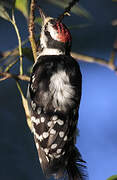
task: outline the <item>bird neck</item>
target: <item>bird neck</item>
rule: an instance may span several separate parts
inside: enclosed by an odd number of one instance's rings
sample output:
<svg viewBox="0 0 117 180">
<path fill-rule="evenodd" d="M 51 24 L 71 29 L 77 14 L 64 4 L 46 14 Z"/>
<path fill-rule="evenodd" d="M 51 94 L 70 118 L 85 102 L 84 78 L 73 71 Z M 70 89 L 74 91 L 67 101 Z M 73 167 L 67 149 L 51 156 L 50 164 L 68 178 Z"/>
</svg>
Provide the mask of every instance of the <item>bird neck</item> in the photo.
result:
<svg viewBox="0 0 117 180">
<path fill-rule="evenodd" d="M 38 53 L 38 57 L 48 55 L 65 55 L 65 52 L 61 51 L 60 49 L 48 48 L 43 48 L 39 54 Z"/>
</svg>

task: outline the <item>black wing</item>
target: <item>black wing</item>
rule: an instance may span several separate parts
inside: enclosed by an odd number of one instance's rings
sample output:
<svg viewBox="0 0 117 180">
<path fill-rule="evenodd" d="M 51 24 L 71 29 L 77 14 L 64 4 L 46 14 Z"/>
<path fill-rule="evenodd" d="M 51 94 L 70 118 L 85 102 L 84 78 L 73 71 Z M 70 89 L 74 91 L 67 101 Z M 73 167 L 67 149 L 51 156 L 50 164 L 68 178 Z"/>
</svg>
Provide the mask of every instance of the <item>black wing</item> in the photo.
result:
<svg viewBox="0 0 117 180">
<path fill-rule="evenodd" d="M 33 131 L 38 151 L 40 162 L 43 170 L 46 175 L 49 176 L 56 173 L 56 178 L 63 176 L 64 172 L 67 167 L 69 162 L 69 158 L 75 143 L 77 126 L 78 115 L 78 111 L 81 97 L 81 83 L 82 79 L 80 69 L 78 64 L 73 58 L 69 56 L 65 56 L 61 55 L 62 56 L 42 56 L 38 60 L 36 64 L 34 65 L 29 88 L 31 101 L 31 120 L 34 126 Z"/>
</svg>

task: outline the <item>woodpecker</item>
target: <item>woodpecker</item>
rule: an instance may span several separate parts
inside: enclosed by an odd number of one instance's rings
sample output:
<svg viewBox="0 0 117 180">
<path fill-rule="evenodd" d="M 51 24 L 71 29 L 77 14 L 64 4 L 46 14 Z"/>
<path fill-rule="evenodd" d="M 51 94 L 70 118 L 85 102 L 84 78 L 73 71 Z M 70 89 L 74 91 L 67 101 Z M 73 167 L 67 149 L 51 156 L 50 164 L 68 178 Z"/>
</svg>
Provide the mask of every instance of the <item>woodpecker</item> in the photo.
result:
<svg viewBox="0 0 117 180">
<path fill-rule="evenodd" d="M 70 180 L 84 180 L 84 162 L 79 151 L 75 145 L 76 144 L 78 113 L 80 103 L 81 95 L 82 81 L 82 77 L 79 66 L 77 62 L 70 54 L 71 49 L 72 39 L 71 35 L 67 27 L 61 22 L 58 19 L 46 16 L 40 8 L 40 13 L 42 20 L 42 26 L 40 38 L 40 51 L 38 54 L 37 60 L 33 67 L 31 78 L 28 91 L 28 100 L 30 108 L 31 120 L 33 127 L 33 132 L 37 150 L 41 166 L 44 173 L 47 178 L 54 176 L 55 179 L 64 178 L 66 177 Z"/>
</svg>

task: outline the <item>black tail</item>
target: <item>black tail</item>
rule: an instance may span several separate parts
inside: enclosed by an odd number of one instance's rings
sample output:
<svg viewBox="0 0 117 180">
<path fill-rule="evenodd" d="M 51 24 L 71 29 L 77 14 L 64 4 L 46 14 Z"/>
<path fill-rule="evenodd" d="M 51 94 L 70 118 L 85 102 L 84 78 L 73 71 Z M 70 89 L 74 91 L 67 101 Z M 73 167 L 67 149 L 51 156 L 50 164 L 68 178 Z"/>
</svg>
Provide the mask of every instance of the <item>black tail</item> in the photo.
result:
<svg viewBox="0 0 117 180">
<path fill-rule="evenodd" d="M 74 147 L 71 153 L 70 154 L 68 163 L 67 167 L 68 179 L 71 180 L 85 180 L 86 176 L 85 172 L 86 166 L 83 164 L 87 162 L 83 161 L 80 153 L 76 147 L 74 145 Z"/>
</svg>

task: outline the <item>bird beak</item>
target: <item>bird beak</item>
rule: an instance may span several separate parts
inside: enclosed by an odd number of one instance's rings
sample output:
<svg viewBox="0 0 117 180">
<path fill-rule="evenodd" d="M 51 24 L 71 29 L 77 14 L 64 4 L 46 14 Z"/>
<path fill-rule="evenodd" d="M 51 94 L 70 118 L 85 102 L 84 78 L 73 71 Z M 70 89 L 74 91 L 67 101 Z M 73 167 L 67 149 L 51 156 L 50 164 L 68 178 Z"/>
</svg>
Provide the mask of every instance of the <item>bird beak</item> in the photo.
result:
<svg viewBox="0 0 117 180">
<path fill-rule="evenodd" d="M 42 9 L 39 7 L 40 17 L 41 15 L 42 21 L 42 25 L 46 24 L 45 23 L 46 17 L 47 17 L 44 13 Z"/>
<path fill-rule="evenodd" d="M 54 19 L 53 18 L 46 15 L 40 7 L 39 8 L 40 15 L 42 19 L 42 26 L 44 26 L 50 19 Z"/>
</svg>

